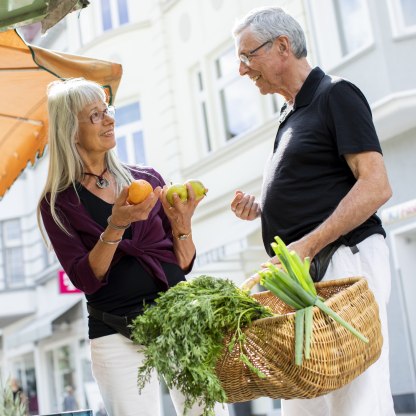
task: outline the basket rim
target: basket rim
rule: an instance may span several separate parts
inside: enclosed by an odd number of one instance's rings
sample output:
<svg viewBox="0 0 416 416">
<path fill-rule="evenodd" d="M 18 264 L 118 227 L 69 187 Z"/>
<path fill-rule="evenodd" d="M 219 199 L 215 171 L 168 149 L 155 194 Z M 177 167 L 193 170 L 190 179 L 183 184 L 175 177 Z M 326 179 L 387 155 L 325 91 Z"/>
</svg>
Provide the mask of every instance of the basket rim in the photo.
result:
<svg viewBox="0 0 416 416">
<path fill-rule="evenodd" d="M 315 288 L 324 288 L 330 286 L 341 286 L 348 285 L 351 287 L 358 285 L 363 285 L 363 288 L 368 287 L 368 283 L 366 279 L 362 276 L 355 277 L 349 277 L 331 280 L 320 282 L 315 283 Z M 272 316 L 258 319 L 253 321 L 250 326 L 281 318 L 286 318 L 292 315 L 295 315 L 296 311 L 288 312 L 284 314 L 275 314 Z M 324 302 L 330 301 L 331 304 L 337 297 L 341 296 L 342 290 L 329 298 Z M 270 291 L 269 290 L 258 292 L 252 295 L 261 294 L 270 294 Z M 314 310 L 318 306 L 313 306 Z"/>
</svg>

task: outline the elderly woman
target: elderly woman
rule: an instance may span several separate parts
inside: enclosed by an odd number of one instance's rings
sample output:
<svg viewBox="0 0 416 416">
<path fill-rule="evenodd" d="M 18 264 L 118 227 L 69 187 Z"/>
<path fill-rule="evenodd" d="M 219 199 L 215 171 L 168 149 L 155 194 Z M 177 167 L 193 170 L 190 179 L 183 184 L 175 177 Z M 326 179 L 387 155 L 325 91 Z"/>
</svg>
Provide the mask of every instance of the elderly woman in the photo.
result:
<svg viewBox="0 0 416 416">
<path fill-rule="evenodd" d="M 49 135 L 49 170 L 46 184 L 39 203 L 38 212 L 57 257 L 74 285 L 85 293 L 89 314 L 89 333 L 93 372 L 109 415 L 117 416 L 160 415 L 159 385 L 156 375 L 139 395 L 137 387 L 137 369 L 143 357 L 129 337 L 128 323 L 142 312 L 144 304 L 151 304 L 161 292 L 185 279 L 185 274 L 191 270 L 195 254 L 191 231 L 191 219 L 198 204 L 191 186 L 188 185 L 188 200 L 184 203 L 175 194 L 173 207 L 167 202 L 165 184 L 160 174 L 150 167 L 129 167 L 119 161 L 115 153 L 114 108 L 107 105 L 106 96 L 100 85 L 82 78 L 52 82 L 48 89 Z M 154 191 L 142 202 L 135 205 L 128 203 L 128 186 L 134 179 L 144 179 L 152 185 Z M 177 415 L 182 415 L 184 398 L 179 391 L 170 391 Z M 195 405 L 188 414 L 201 415 L 201 408 Z M 216 415 L 227 414 L 227 410 L 218 405 Z"/>
</svg>

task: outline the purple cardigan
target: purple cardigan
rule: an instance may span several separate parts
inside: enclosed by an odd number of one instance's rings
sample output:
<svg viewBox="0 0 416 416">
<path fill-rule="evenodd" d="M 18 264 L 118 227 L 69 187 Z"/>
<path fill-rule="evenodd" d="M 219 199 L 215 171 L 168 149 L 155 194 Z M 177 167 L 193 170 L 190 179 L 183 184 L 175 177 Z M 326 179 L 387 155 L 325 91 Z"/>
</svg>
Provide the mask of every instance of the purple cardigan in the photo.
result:
<svg viewBox="0 0 416 416">
<path fill-rule="evenodd" d="M 52 218 L 48 202 L 45 197 L 41 203 L 41 214 L 45 228 L 55 252 L 61 264 L 74 286 L 87 294 L 92 294 L 107 284 L 107 274 L 101 281 L 96 278 L 90 266 L 88 257 L 90 252 L 97 242 L 104 229 L 92 219 L 80 201 L 74 187 L 69 187 L 58 195 L 56 203 L 57 212 L 66 228 L 71 235 L 69 236 L 59 228 Z M 178 264 L 173 249 L 172 235 L 170 223 L 163 210 L 162 203 L 158 201 L 149 216 L 147 220 L 132 223 L 132 239 L 124 239 L 119 243 L 110 266 L 111 268 L 123 255 L 133 255 L 150 274 L 161 281 L 168 289 L 168 282 L 160 262 L 164 262 Z M 146 167 L 131 171 L 135 179 L 144 179 L 151 183 L 152 187 L 161 186 L 165 184 L 160 174 L 151 168 Z"/>
</svg>

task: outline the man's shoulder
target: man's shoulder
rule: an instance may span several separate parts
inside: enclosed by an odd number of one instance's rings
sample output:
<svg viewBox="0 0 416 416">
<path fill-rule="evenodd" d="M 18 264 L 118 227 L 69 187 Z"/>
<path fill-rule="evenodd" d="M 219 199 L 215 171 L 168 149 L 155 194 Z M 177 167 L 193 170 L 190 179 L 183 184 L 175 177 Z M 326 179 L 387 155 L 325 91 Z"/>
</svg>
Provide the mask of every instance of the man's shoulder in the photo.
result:
<svg viewBox="0 0 416 416">
<path fill-rule="evenodd" d="M 336 100 L 340 99 L 345 100 L 351 100 L 355 102 L 358 100 L 362 100 L 366 101 L 365 97 L 361 90 L 351 81 L 343 77 L 329 74 L 325 74 L 321 81 L 320 85 L 317 89 L 317 94 L 321 99 L 329 97 L 330 100 Z"/>
</svg>

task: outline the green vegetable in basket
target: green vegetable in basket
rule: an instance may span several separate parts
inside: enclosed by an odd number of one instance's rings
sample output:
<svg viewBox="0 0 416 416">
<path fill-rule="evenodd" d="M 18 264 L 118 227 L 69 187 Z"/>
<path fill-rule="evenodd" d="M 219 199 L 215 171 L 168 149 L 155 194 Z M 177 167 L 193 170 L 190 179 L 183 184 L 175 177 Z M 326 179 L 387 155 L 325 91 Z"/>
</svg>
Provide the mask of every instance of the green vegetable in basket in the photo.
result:
<svg viewBox="0 0 416 416">
<path fill-rule="evenodd" d="M 256 319 L 273 316 L 272 312 L 254 299 L 229 280 L 205 276 L 201 276 L 186 282 L 182 282 L 171 288 L 157 299 L 155 305 L 146 309 L 143 315 L 137 317 L 132 326 L 132 338 L 135 343 L 145 346 L 144 353 L 145 359 L 138 371 L 138 385 L 141 390 L 150 378 L 151 372 L 154 368 L 164 379 L 169 388 L 176 387 L 185 395 L 185 412 L 197 401 L 205 405 L 204 416 L 214 415 L 213 408 L 216 402 L 226 402 L 227 398 L 215 371 L 215 366 L 223 351 L 224 346 L 223 342 L 225 334 L 233 334 L 229 347 L 230 352 L 235 344 L 239 344 L 240 358 L 258 377 L 265 377 L 250 361 L 244 353 L 244 334 L 242 329 Z"/>
<path fill-rule="evenodd" d="M 300 258 L 295 251 L 289 251 L 284 243 L 279 237 L 275 237 L 276 243 L 272 243 L 271 245 L 282 266 L 282 270 L 269 262 L 267 269 L 259 272 L 261 279 L 261 283 L 265 288 L 269 290 L 289 306 L 296 310 L 295 315 L 295 365 L 302 365 L 303 359 L 303 351 L 306 359 L 310 358 L 310 345 L 312 333 L 313 315 L 313 306 L 317 306 L 321 310 L 347 329 L 362 341 L 368 343 L 368 339 L 343 319 L 335 312 L 325 304 L 323 299 L 317 295 L 315 286 L 309 272 L 310 261 L 308 257 L 302 262 Z"/>
</svg>

